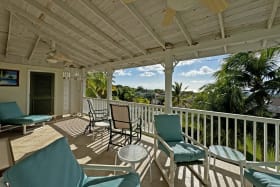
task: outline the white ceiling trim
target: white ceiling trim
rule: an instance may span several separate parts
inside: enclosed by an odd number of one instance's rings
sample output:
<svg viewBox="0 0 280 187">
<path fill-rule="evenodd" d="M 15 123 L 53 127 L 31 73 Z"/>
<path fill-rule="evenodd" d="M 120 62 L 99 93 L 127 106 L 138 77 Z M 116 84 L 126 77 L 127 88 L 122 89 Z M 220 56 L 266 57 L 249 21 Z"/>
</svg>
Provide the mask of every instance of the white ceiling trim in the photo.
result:
<svg viewBox="0 0 280 187">
<path fill-rule="evenodd" d="M 132 3 L 126 4 L 123 0 L 119 0 L 122 4 L 123 6 L 127 8 L 132 15 L 142 24 L 145 29 L 156 42 L 164 49 L 165 49 L 165 43 L 156 32 L 154 32 L 152 28 L 139 12 Z"/>
<path fill-rule="evenodd" d="M 131 36 L 123 29 L 119 26 L 106 15 L 96 7 L 93 3 L 88 0 L 81 0 L 80 2 L 86 7 L 94 14 L 105 23 L 112 28 L 126 40 L 132 45 L 138 49 L 142 54 L 146 54 L 146 50 L 135 40 L 134 40 L 132 36 Z"/>
<path fill-rule="evenodd" d="M 223 38 L 224 40 L 225 36 L 224 25 L 223 16 L 221 12 L 219 14 L 218 12 L 218 17 L 219 23 L 221 34 L 221 38 Z M 223 46 L 225 54 L 226 52 L 227 54 L 227 46 L 225 46 L 227 45 Z"/>
<path fill-rule="evenodd" d="M 11 11 L 9 11 L 9 22 L 8 29 L 7 38 L 5 50 L 5 55 L 7 58 L 9 47 L 9 42 L 11 37 L 12 29 L 12 23 L 13 15 Z"/>
<path fill-rule="evenodd" d="M 54 0 L 53 2 L 57 5 L 62 9 L 70 14 L 75 18 L 85 25 L 86 26 L 92 31 L 96 33 L 102 37 L 106 40 L 111 44 L 117 48 L 122 50 L 124 52 L 130 57 L 134 56 L 133 55 L 132 52 L 127 49 L 126 48 L 122 46 L 112 38 L 97 27 L 92 23 L 86 19 L 79 13 L 72 8 L 66 3 L 64 3 L 60 0 Z M 109 50 L 112 51 L 114 50 Z M 113 53 L 115 53 L 114 51 Z M 118 56 L 120 56 L 119 54 Z"/>
<path fill-rule="evenodd" d="M 23 0 L 25 1 L 29 4 L 35 7 L 39 10 L 65 27 L 69 28 L 71 31 L 80 36 L 90 41 L 96 46 L 106 51 L 111 55 L 114 57 L 118 58 L 119 56 L 119 54 L 117 54 L 111 49 L 106 46 L 94 38 L 88 35 L 80 29 L 76 27 L 71 24 L 66 20 L 65 19 L 58 16 L 52 12 L 48 9 L 44 7 L 37 2 L 33 0 Z M 99 55 L 101 54 L 100 52 L 96 54 L 102 58 L 108 59 L 108 57 L 103 56 L 105 55 Z M 87 46 L 87 48 L 90 48 L 90 46 Z"/>
<path fill-rule="evenodd" d="M 34 52 L 38 45 L 40 40 L 40 36 L 38 35 L 35 42 L 34 43 L 28 55 L 27 60 L 30 61 L 34 53 Z"/>
<path fill-rule="evenodd" d="M 178 12 L 175 17 L 175 21 L 178 26 L 183 34 L 186 40 L 189 45 L 190 46 L 191 46 L 193 42 L 192 43 L 192 39 L 185 25 L 184 24 L 182 19 L 180 15 L 178 15 Z"/>
<path fill-rule="evenodd" d="M 280 1 L 280 0 L 274 0 L 273 3 L 272 10 L 267 22 L 267 29 L 271 29 L 272 26 L 276 15 L 277 11 Z M 265 48 L 267 44 L 267 40 L 263 40 L 262 47 Z"/>
</svg>

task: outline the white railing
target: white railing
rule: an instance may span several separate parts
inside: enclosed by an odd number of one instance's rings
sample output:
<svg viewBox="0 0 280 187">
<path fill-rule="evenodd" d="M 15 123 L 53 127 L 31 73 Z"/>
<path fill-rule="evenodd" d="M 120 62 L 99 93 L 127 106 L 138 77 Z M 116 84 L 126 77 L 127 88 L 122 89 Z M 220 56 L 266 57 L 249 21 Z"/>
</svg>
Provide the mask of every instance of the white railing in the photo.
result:
<svg viewBox="0 0 280 187">
<path fill-rule="evenodd" d="M 267 118 L 235 114 L 217 112 L 184 108 L 180 108 L 172 107 L 172 113 L 177 113 L 180 117 L 182 126 L 186 134 L 207 146 L 214 145 L 225 145 L 239 150 L 244 153 L 248 160 L 259 161 L 273 161 L 271 160 L 279 161 L 279 143 L 280 136 L 279 131 L 280 119 Z M 96 109 L 107 108 L 108 103 L 127 104 L 130 108 L 131 118 L 137 117 L 141 117 L 143 121 L 143 131 L 148 135 L 153 135 L 154 129 L 153 125 L 154 115 L 157 114 L 164 113 L 164 106 L 158 105 L 143 104 L 130 102 L 118 101 L 113 100 L 108 102 L 106 99 L 93 99 L 93 104 Z M 84 98 L 83 103 L 83 113 L 88 113 L 88 106 L 86 100 L 89 98 Z"/>
</svg>

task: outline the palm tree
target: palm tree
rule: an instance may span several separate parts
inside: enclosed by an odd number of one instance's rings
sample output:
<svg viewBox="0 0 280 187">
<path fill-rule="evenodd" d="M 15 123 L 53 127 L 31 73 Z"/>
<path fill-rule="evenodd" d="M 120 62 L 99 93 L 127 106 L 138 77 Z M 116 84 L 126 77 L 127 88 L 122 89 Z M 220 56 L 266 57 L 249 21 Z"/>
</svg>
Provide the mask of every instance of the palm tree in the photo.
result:
<svg viewBox="0 0 280 187">
<path fill-rule="evenodd" d="M 270 48 L 257 52 L 239 53 L 228 58 L 226 63 L 222 66 L 222 70 L 216 74 L 218 78 L 222 78 L 226 76 L 230 81 L 232 85 L 240 87 L 247 97 L 245 99 L 246 113 L 255 115 L 260 116 L 266 116 L 269 114 L 267 110 L 267 106 L 270 102 L 271 96 L 280 92 L 280 69 L 277 64 L 280 60 L 279 52 L 280 52 L 279 48 Z M 224 72 L 224 74 L 221 73 Z"/>
<path fill-rule="evenodd" d="M 87 97 L 91 97 L 106 98 L 107 94 L 107 83 L 106 74 L 102 72 L 97 72 L 99 73 L 88 73 L 87 76 L 87 86 L 86 93 Z"/>
<path fill-rule="evenodd" d="M 181 105 L 182 95 L 183 91 L 187 89 L 187 87 L 185 87 L 182 91 L 182 83 L 175 82 L 172 86 L 173 92 L 173 103 L 175 106 L 179 106 Z"/>
</svg>

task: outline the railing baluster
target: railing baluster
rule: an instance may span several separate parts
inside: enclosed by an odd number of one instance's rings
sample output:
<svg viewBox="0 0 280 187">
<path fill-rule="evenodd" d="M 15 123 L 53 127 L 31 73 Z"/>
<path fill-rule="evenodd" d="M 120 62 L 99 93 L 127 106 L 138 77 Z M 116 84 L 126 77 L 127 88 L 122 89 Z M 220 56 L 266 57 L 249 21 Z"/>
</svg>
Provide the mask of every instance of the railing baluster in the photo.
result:
<svg viewBox="0 0 280 187">
<path fill-rule="evenodd" d="M 235 118 L 234 121 L 234 146 L 236 150 L 237 148 L 237 118 Z"/>
<path fill-rule="evenodd" d="M 267 123 L 264 123 L 264 146 L 263 144 L 264 148 L 263 150 L 264 152 L 263 151 L 264 156 L 264 161 L 267 161 Z"/>
<path fill-rule="evenodd" d="M 191 137 L 194 138 L 194 113 L 191 113 Z"/>
<path fill-rule="evenodd" d="M 247 148 L 247 142 L 246 144 L 247 140 L 247 132 L 246 123 L 247 125 L 246 120 L 244 120 L 243 123 L 243 128 L 244 126 L 243 132 L 244 130 L 243 139 L 243 153 L 245 156 L 246 157 L 247 150 L 246 146 Z"/>
<path fill-rule="evenodd" d="M 218 145 L 221 145 L 221 117 L 220 116 L 216 116 L 218 117 Z"/>
<path fill-rule="evenodd" d="M 213 145 L 213 115 L 211 115 L 211 128 L 210 126 L 211 130 L 210 129 L 211 133 L 211 138 L 210 136 L 211 140 L 211 145 Z"/>
<path fill-rule="evenodd" d="M 257 125 L 255 120 L 253 123 L 253 161 L 256 161 L 256 150 L 257 152 L 256 147 L 256 128 L 257 130 L 256 125 Z"/>
<path fill-rule="evenodd" d="M 188 133 L 188 128 L 189 124 L 188 115 L 188 113 L 189 115 L 188 110 L 185 115 L 185 122 L 186 120 L 185 131 L 186 135 L 190 135 Z"/>
<path fill-rule="evenodd" d="M 279 124 L 275 124 L 275 161 L 279 161 L 279 126 L 280 124 L 278 123 Z M 279 172 L 279 167 L 277 168 L 278 170 Z"/>
<path fill-rule="evenodd" d="M 206 141 L 207 134 L 206 136 L 207 131 L 206 127 L 207 129 L 206 122 L 206 114 L 204 114 L 204 120 L 203 125 L 204 123 L 203 136 L 204 140 L 202 141 L 205 143 L 203 143 L 205 147 L 207 142 Z"/>
<path fill-rule="evenodd" d="M 197 114 L 197 140 L 200 144 L 200 114 Z"/>
<path fill-rule="evenodd" d="M 151 122 L 150 124 L 151 118 L 151 109 L 152 108 L 148 107 L 148 112 L 147 110 L 148 117 L 147 121 L 148 127 L 149 127 L 148 132 L 151 132 L 152 128 L 151 130 Z"/>
<path fill-rule="evenodd" d="M 228 139 L 229 133 L 229 124 L 228 123 L 229 119 L 230 118 L 226 117 L 226 146 L 228 146 L 228 142 L 229 138 Z"/>
</svg>

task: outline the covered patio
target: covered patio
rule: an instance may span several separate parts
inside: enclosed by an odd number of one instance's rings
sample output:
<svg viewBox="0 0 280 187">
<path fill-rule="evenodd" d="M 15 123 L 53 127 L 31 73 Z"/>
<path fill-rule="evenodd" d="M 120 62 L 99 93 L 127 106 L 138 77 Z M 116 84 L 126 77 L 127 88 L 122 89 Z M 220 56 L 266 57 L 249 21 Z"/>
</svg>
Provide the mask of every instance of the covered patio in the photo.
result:
<svg viewBox="0 0 280 187">
<path fill-rule="evenodd" d="M 24 113 L 28 114 L 36 111 L 36 106 L 43 106 L 39 103 L 50 103 L 48 113 L 58 118 L 66 114 L 87 114 L 88 110 L 85 96 L 86 76 L 87 72 L 105 72 L 107 76 L 107 100 L 94 99 L 94 104 L 97 109 L 108 106 L 109 102 L 120 102 L 112 100 L 112 82 L 114 70 L 151 65 L 160 64 L 164 67 L 165 79 L 165 106 L 145 105 L 134 103 L 127 103 L 133 110 L 132 115 L 144 117 L 144 131 L 147 135 L 142 143 L 152 155 L 151 138 L 153 134 L 153 114 L 162 113 L 178 113 L 182 119 L 190 119 L 186 123 L 185 133 L 198 140 L 205 145 L 231 145 L 246 155 L 247 151 L 247 129 L 252 130 L 252 160 L 257 161 L 257 138 L 263 139 L 261 161 L 268 161 L 267 146 L 273 144 L 275 152 L 272 159 L 279 162 L 280 136 L 279 127 L 280 121 L 276 119 L 239 115 L 172 107 L 172 77 L 173 71 L 179 61 L 197 58 L 241 52 L 258 50 L 270 47 L 279 47 L 280 39 L 280 0 L 232 0 L 222 1 L 216 5 L 210 3 L 206 0 L 155 0 L 151 1 L 139 0 L 6 0 L 0 0 L 0 69 L 15 70 L 19 73 L 17 86 L 0 86 L 0 102 L 16 101 Z M 33 147 L 36 149 L 57 137 L 56 130 L 68 137 L 78 160 L 84 162 L 90 161 L 111 164 L 114 160 L 114 155 L 103 150 L 104 142 L 92 141 L 90 136 L 80 135 L 79 128 L 84 128 L 79 118 L 75 127 L 70 125 L 70 130 L 59 128 L 58 121 L 52 121 L 49 131 L 54 133 L 54 137 L 45 139 L 40 134 L 36 138 L 43 144 Z M 219 161 L 217 173 L 210 170 L 211 186 L 240 186 L 238 167 Z M 47 73 L 52 79 L 48 100 L 38 100 L 33 94 L 33 73 L 42 74 Z M 143 187 L 158 184 L 167 185 L 153 162 L 152 164 L 153 182 L 151 184 L 148 172 L 148 159 L 141 173 Z M 180 169 L 179 179 L 175 181 L 178 186 L 200 186 L 199 182 L 186 169 Z M 37 132 L 42 133 L 49 132 L 43 128 L 31 134 L 23 137 L 16 133 L 11 132 L 1 133 L 0 137 L 9 136 L 15 142 L 19 139 L 26 139 L 23 154 L 30 152 L 29 138 L 33 139 Z M 257 126 L 262 126 L 264 132 L 261 137 L 257 137 Z M 268 140 L 267 132 L 271 128 L 275 130 L 275 135 Z M 20 148 L 15 144 L 15 154 L 20 154 Z M 228 132 L 233 123 L 233 133 Z M 238 134 L 236 129 L 242 129 L 242 133 Z M 74 150 L 75 146 L 82 149 Z M 205 131 L 208 126 L 210 131 Z M 18 159 L 22 156 L 14 156 Z M 225 171 L 235 171 L 230 173 Z"/>
</svg>

